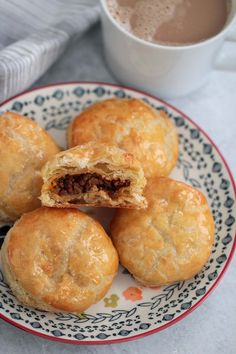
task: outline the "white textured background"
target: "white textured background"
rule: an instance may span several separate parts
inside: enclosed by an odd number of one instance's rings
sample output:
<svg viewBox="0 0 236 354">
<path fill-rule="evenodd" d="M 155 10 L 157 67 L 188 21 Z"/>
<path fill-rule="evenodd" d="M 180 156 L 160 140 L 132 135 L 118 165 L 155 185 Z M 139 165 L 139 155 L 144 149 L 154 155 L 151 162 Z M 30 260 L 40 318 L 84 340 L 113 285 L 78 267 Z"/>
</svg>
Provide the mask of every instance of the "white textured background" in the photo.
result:
<svg viewBox="0 0 236 354">
<path fill-rule="evenodd" d="M 165 330 L 148 337 L 132 342 L 102 346 L 79 346 L 48 341 L 28 334 L 0 320 L 0 354 L 91 354 L 190 354 L 236 354 L 236 260 L 234 259 L 219 285 L 205 302 L 184 320 Z M 217 145 L 226 159 L 235 178 L 236 174 L 236 73 L 228 72 L 213 72 L 207 85 L 197 92 L 187 97 L 169 101 L 188 115 L 206 131 Z M 100 27 L 96 25 L 88 34 L 68 48 L 61 58 L 34 86 L 64 81 L 82 80 L 115 82 L 105 65 L 102 53 L 102 43 Z M 223 49 L 226 55 L 234 56 L 236 61 L 236 45 L 228 42 Z"/>
</svg>

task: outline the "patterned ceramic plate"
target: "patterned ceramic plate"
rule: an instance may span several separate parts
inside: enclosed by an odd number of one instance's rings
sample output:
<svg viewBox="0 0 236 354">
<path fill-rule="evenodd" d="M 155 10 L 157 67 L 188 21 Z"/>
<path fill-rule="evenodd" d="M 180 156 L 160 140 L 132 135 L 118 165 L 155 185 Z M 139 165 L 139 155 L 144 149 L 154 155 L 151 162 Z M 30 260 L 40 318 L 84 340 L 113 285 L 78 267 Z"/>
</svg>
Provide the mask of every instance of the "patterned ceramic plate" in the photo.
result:
<svg viewBox="0 0 236 354">
<path fill-rule="evenodd" d="M 199 305 L 206 298 L 222 277 L 232 257 L 235 246 L 235 188 L 232 176 L 223 158 L 209 137 L 192 121 L 182 113 L 161 100 L 141 92 L 118 86 L 100 83 L 81 83 L 59 84 L 33 90 L 18 96 L 6 102 L 0 107 L 1 111 L 12 110 L 16 111 L 35 120 L 55 137 L 59 145 L 66 147 L 65 131 L 72 118 L 84 109 L 96 101 L 113 97 L 136 97 L 144 100 L 157 110 L 162 110 L 166 111 L 177 127 L 180 144 L 180 152 L 177 165 L 172 175 L 177 179 L 182 180 L 199 189 L 206 195 L 214 216 L 216 229 L 215 241 L 210 259 L 199 274 L 189 281 L 153 289 L 145 288 L 136 283 L 127 271 L 120 267 L 119 273 L 105 298 L 79 316 L 70 313 L 62 314 L 49 313 L 22 306 L 15 298 L 6 284 L 0 270 L 0 317 L 14 325 L 31 333 L 39 335 L 49 339 L 84 344 L 111 343 L 133 339 L 162 330 L 183 318 Z M 104 209 L 99 211 L 95 208 L 87 211 L 94 216 L 101 218 L 107 228 L 111 215 Z M 6 227 L 1 229 L 2 236 L 6 231 Z"/>
</svg>

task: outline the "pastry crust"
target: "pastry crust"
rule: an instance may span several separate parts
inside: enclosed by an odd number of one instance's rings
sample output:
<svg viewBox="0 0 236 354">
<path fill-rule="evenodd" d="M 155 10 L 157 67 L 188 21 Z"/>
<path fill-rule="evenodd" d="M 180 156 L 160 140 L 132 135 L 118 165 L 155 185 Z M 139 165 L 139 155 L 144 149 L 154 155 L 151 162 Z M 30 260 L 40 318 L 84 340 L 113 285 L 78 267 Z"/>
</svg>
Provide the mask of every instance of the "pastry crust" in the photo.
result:
<svg viewBox="0 0 236 354">
<path fill-rule="evenodd" d="M 165 112 L 152 109 L 149 105 L 138 99 L 109 99 L 97 103 L 89 107 L 74 119 L 71 123 L 68 129 L 68 143 L 70 147 L 86 143 L 91 141 L 109 144 L 117 146 L 134 155 L 141 163 L 146 177 L 161 176 L 167 176 L 175 166 L 178 155 L 178 139 L 176 130 L 174 125 Z"/>
<path fill-rule="evenodd" d="M 208 259 L 210 255 L 214 237 L 214 223 L 212 215 L 205 198 L 201 192 L 183 183 L 165 177 L 161 178 L 155 178 L 149 181 L 145 190 L 145 195 L 148 202 L 148 208 L 142 211 L 130 210 L 126 211 L 118 210 L 112 222 L 111 229 L 112 238 L 119 255 L 121 264 L 142 284 L 149 287 L 163 285 L 192 278 L 198 272 L 199 272 Z"/>
<path fill-rule="evenodd" d="M 18 218 L 25 212 L 32 210 L 40 206 L 40 202 L 39 197 L 42 184 L 42 179 L 40 173 L 41 168 L 47 160 L 60 150 L 50 135 L 35 122 L 30 119 L 13 112 L 5 112 L 0 117 L 0 207 L 0 223 L 15 221 Z"/>
<path fill-rule="evenodd" d="M 4 277 L 10 286 L 14 294 L 22 303 L 42 310 L 59 312 L 64 311 L 79 313 L 85 310 L 91 305 L 99 301 L 107 292 L 118 269 L 118 258 L 117 253 L 111 241 L 99 223 L 80 211 L 75 210 L 47 208 L 43 207 L 23 215 L 8 233 L 4 241 L 1 252 L 2 264 Z"/>
<path fill-rule="evenodd" d="M 44 183 L 42 188 L 41 199 L 43 205 L 51 207 L 64 207 L 76 208 L 81 205 L 132 208 L 143 208 L 147 206 L 146 201 L 142 194 L 145 186 L 146 182 L 142 168 L 139 162 L 134 159 L 132 155 L 118 148 L 104 144 L 88 143 L 62 152 L 56 155 L 46 163 L 42 170 L 42 175 Z"/>
</svg>

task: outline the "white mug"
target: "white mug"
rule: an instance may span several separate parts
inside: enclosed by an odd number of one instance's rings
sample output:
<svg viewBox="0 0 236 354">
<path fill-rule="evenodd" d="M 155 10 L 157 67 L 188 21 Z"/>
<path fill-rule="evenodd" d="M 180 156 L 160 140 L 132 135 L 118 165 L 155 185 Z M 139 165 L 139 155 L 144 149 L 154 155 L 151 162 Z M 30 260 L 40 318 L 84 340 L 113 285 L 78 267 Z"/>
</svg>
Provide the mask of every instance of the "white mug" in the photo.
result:
<svg viewBox="0 0 236 354">
<path fill-rule="evenodd" d="M 109 12 L 106 4 L 106 0 L 101 0 L 101 12 L 105 57 L 108 66 L 118 81 L 124 84 L 142 89 L 163 98 L 171 98 L 185 95 L 201 87 L 205 82 L 208 75 L 213 68 L 220 69 L 236 70 L 236 59 L 226 62 L 216 60 L 222 45 L 225 39 L 236 40 L 236 33 L 229 38 L 229 34 L 236 20 L 236 0 L 232 0 L 232 8 L 225 26 L 222 31 L 213 37 L 204 41 L 189 45 L 174 46 L 166 45 L 161 45 L 142 40 L 130 33 L 120 26 Z"/>
</svg>

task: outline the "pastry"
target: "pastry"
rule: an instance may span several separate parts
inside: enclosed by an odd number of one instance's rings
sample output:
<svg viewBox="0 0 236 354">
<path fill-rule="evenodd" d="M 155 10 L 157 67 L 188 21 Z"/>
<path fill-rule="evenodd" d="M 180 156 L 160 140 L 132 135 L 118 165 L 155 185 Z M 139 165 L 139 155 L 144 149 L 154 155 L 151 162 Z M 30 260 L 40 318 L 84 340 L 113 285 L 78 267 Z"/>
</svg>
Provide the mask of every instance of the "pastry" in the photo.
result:
<svg viewBox="0 0 236 354">
<path fill-rule="evenodd" d="M 146 181 L 140 163 L 134 159 L 132 155 L 116 147 L 103 144 L 91 143 L 80 145 L 65 151 L 61 152 L 48 161 L 42 170 L 42 175 L 44 183 L 42 188 L 41 199 L 43 205 L 51 207 L 77 207 L 81 205 L 132 208 L 142 208 L 146 207 L 146 201 L 142 194 Z"/>
<path fill-rule="evenodd" d="M 47 208 L 41 207 L 22 216 L 9 231 L 3 243 L 1 254 L 3 274 L 5 279 L 20 302 L 38 309 L 57 312 L 65 311 L 79 313 L 85 310 L 91 305 L 99 301 L 107 292 L 118 269 L 118 258 L 117 253 L 111 241 L 99 223 L 85 214 L 77 210 Z"/>
<path fill-rule="evenodd" d="M 134 155 L 140 161 L 146 177 L 160 176 L 164 176 L 168 175 L 176 164 L 178 153 L 178 139 L 176 130 L 173 124 L 165 112 L 155 110 L 141 100 L 135 99 L 109 99 L 97 103 L 89 107 L 74 119 L 70 125 L 68 131 L 68 143 L 70 147 L 74 146 L 92 141 L 99 143 L 105 143 L 117 146 Z"/>
<path fill-rule="evenodd" d="M 40 206 L 40 201 L 38 198 L 40 194 L 42 183 L 42 179 L 40 173 L 41 168 L 47 160 L 59 151 L 58 147 L 51 136 L 45 131 L 35 122 L 30 119 L 13 112 L 5 112 L 0 117 L 0 207 L 0 223 L 13 222 L 25 212 L 32 210 Z"/>
<path fill-rule="evenodd" d="M 118 210 L 111 224 L 111 231 L 113 242 L 118 252 L 121 264 L 142 284 L 146 286 L 153 287 L 167 284 L 188 279 L 198 273 L 209 258 L 214 238 L 214 224 L 212 215 L 205 198 L 201 192 L 183 183 L 165 177 L 160 178 L 154 178 L 148 182 L 145 193 L 148 203 L 148 208 L 144 210 Z"/>
</svg>

